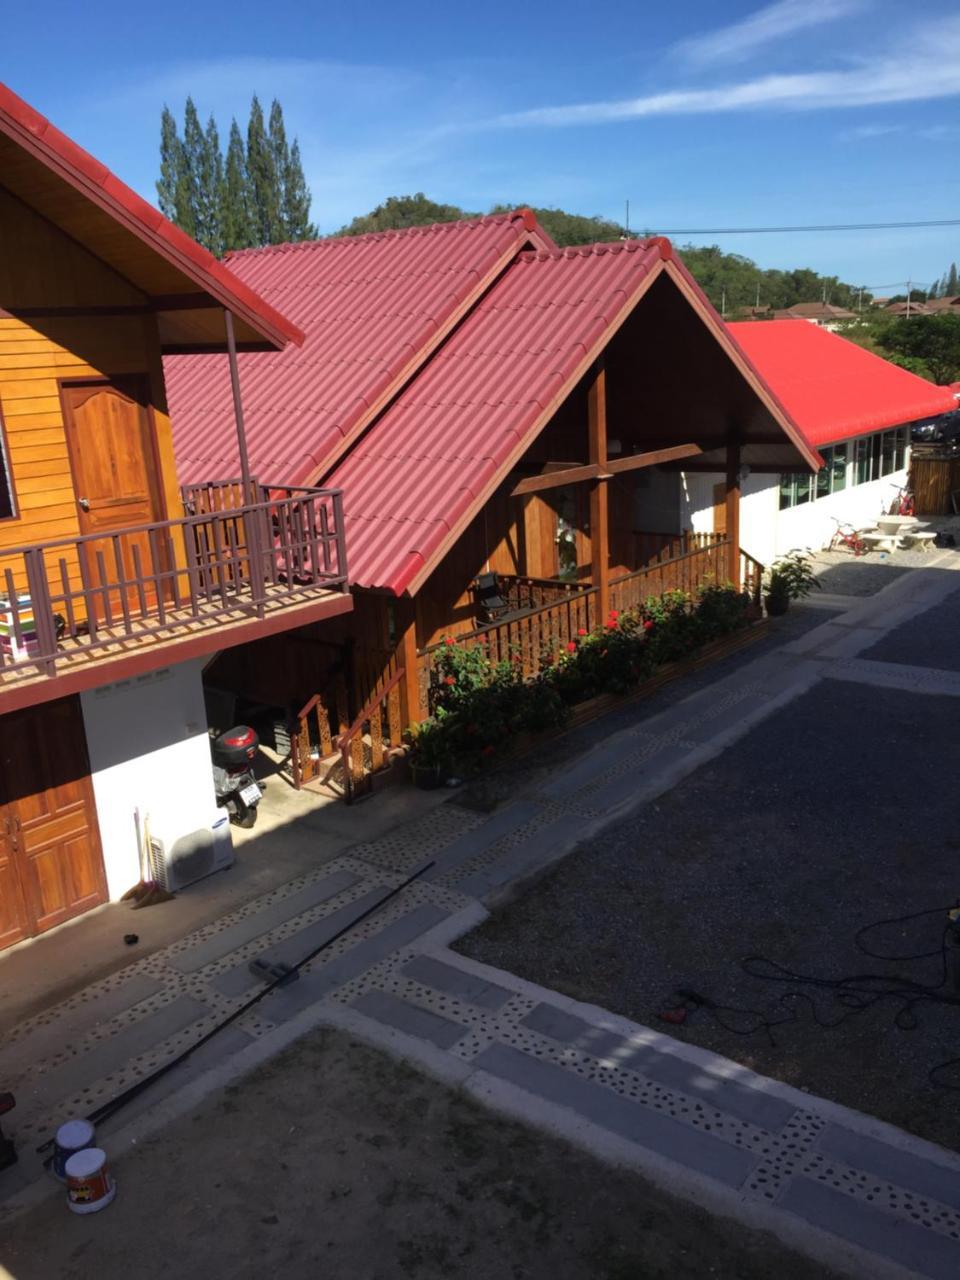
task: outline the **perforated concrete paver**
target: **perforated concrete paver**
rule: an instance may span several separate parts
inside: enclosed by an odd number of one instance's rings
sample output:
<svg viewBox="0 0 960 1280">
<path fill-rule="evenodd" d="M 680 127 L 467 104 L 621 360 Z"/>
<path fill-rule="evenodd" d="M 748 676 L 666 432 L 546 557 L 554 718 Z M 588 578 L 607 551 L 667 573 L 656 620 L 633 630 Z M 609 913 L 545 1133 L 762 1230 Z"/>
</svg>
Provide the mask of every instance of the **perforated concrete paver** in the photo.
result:
<svg viewBox="0 0 960 1280">
<path fill-rule="evenodd" d="M 418 955 L 402 966 L 402 973 L 420 983 L 459 998 L 469 1003 L 494 1011 L 501 1009 L 510 999 L 513 994 L 510 990 L 427 955 Z"/>
<path fill-rule="evenodd" d="M 360 994 L 351 1001 L 351 1007 L 363 1014 L 398 1030 L 426 1041 L 443 1049 L 449 1049 L 466 1034 L 466 1028 L 438 1014 L 409 1003 L 388 992 L 370 991 Z"/>
</svg>

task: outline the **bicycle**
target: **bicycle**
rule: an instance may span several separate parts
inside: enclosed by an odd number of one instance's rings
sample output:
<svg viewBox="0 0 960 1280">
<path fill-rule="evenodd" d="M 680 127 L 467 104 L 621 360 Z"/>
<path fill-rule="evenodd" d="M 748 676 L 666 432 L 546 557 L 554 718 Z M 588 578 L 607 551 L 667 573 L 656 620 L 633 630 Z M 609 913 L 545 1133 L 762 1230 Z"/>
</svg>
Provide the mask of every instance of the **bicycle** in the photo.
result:
<svg viewBox="0 0 960 1280">
<path fill-rule="evenodd" d="M 893 486 L 896 491 L 887 510 L 881 513 L 887 515 L 914 516 L 916 512 L 916 506 L 914 496 L 908 486 L 899 487 Z"/>
<path fill-rule="evenodd" d="M 852 525 L 831 517 L 836 525 L 836 529 L 829 544 L 829 551 L 850 550 L 854 556 L 859 557 L 868 551 L 867 545 Z"/>
</svg>

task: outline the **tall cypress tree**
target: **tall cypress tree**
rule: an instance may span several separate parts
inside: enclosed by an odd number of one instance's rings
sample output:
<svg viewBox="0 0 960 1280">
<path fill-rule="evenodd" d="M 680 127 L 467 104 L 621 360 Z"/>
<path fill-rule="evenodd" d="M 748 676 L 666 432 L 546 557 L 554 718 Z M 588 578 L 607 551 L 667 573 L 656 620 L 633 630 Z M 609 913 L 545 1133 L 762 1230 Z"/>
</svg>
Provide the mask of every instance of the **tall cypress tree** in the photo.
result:
<svg viewBox="0 0 960 1280">
<path fill-rule="evenodd" d="M 280 194 L 273 149 L 265 127 L 262 108 L 256 95 L 253 96 L 248 126 L 246 163 L 250 204 L 254 239 L 256 244 L 268 244 L 279 243 L 282 239 L 282 230 L 280 222 Z"/>
<path fill-rule="evenodd" d="M 225 250 L 246 248 L 255 244 L 252 226 L 245 149 L 240 129 L 234 117 L 231 124 L 225 166 L 221 220 L 222 237 Z"/>
<path fill-rule="evenodd" d="M 224 169 L 218 131 L 214 118 L 211 114 L 206 126 L 198 171 L 198 196 L 201 233 L 198 237 L 201 243 L 218 257 L 224 250 L 222 220 Z"/>
<path fill-rule="evenodd" d="M 316 238 L 318 232 L 309 219 L 311 199 L 303 171 L 298 140 L 295 139 L 291 148 L 287 167 L 283 177 L 283 217 L 285 233 L 289 240 L 296 241 Z"/>
<path fill-rule="evenodd" d="M 173 221 L 177 221 L 177 192 L 181 161 L 181 146 L 176 121 L 169 109 L 165 104 L 161 117 L 160 176 L 156 183 L 160 209 L 165 216 Z"/>
<path fill-rule="evenodd" d="M 950 267 L 947 279 L 947 285 L 946 296 L 955 296 L 960 290 L 958 287 L 958 272 L 956 263 L 952 263 Z"/>
<path fill-rule="evenodd" d="M 201 243 L 206 243 L 209 230 L 208 210 L 205 205 L 205 195 L 202 184 L 206 165 L 206 141 L 193 98 L 188 97 L 185 104 L 182 150 L 181 184 L 188 204 L 187 222 L 179 223 L 185 231 Z"/>
</svg>

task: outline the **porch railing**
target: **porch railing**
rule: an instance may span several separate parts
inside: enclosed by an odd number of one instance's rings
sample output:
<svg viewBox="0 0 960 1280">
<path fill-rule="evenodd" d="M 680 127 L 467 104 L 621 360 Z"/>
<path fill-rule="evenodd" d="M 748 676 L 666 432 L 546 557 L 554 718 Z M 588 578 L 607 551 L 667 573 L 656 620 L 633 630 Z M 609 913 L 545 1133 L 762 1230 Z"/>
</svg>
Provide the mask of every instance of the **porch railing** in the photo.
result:
<svg viewBox="0 0 960 1280">
<path fill-rule="evenodd" d="M 401 685 L 404 675 L 404 667 L 398 667 L 360 712 L 354 722 L 337 742 L 342 755 L 345 800 L 350 804 L 373 789 L 375 775 L 383 770 L 389 762 L 391 750 L 401 747 L 402 736 L 401 709 Z"/>
<path fill-rule="evenodd" d="M 597 617 L 596 587 L 585 587 L 566 592 L 561 600 L 516 613 L 504 621 L 455 635 L 456 643 L 470 647 L 483 644 L 491 661 L 509 660 L 517 663 L 525 679 L 537 675 L 559 645 L 570 643 L 579 633 L 592 631 L 602 620 Z M 711 582 L 723 583 L 728 580 L 729 539 L 720 534 L 689 535 L 677 545 L 689 548 L 646 567 L 610 580 L 610 607 L 620 611 L 640 606 L 646 599 L 675 589 L 691 593 Z M 422 705 L 430 707 L 432 655 L 446 644 L 445 640 L 420 650 L 418 660 Z M 741 588 L 749 591 L 754 599 L 759 601 L 759 584 L 763 566 L 741 551 Z"/>
<path fill-rule="evenodd" d="M 314 694 L 297 715 L 291 736 L 291 765 L 293 785 L 298 790 L 321 774 L 324 761 L 333 756 L 340 736 L 348 727 L 348 708 L 347 687 L 342 673 L 338 673 L 327 692 Z"/>
<path fill-rule="evenodd" d="M 313 589 L 343 590 L 347 581 L 341 493 L 337 490 L 287 489 L 256 502 L 230 506 L 225 500 L 229 481 L 219 488 L 221 505 L 206 509 L 193 495 L 188 515 L 181 518 L 26 546 L 0 549 L 0 675 L 32 668 L 52 677 L 65 659 L 117 647 L 129 640 L 161 636 L 174 630 L 236 619 L 238 614 L 262 619 L 268 607 L 300 600 Z M 218 486 L 192 486 L 212 490 Z"/>
</svg>

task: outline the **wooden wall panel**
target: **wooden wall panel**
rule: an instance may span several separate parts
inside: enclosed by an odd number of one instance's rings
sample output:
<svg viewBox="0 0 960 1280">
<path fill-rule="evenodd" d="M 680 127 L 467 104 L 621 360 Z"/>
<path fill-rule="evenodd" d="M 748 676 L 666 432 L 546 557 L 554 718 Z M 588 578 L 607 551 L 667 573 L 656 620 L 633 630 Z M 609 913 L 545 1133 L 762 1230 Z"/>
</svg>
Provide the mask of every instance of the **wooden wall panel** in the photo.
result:
<svg viewBox="0 0 960 1280">
<path fill-rule="evenodd" d="M 79 535 L 79 529 L 59 391 L 59 379 L 142 374 L 148 377 L 162 471 L 162 486 L 170 519 L 181 513 L 155 316 L 149 315 L 35 317 L 33 310 L 72 307 L 134 306 L 145 302 L 142 295 L 109 267 L 0 188 L 0 412 L 6 436 L 8 463 L 15 493 L 16 515 L 0 522 L 0 549 Z M 18 318 L 18 308 L 29 308 L 31 313 Z"/>
</svg>

